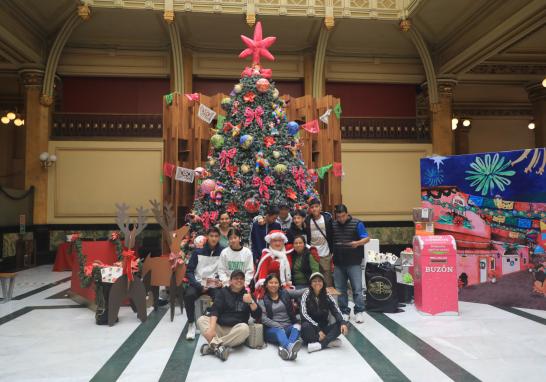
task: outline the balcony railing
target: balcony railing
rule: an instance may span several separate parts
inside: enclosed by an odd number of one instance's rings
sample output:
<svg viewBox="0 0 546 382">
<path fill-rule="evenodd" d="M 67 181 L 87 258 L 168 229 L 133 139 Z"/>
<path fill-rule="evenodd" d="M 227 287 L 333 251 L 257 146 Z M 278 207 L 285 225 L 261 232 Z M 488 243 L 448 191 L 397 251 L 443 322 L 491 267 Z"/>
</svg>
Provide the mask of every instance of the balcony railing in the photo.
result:
<svg viewBox="0 0 546 382">
<path fill-rule="evenodd" d="M 342 139 L 366 139 L 389 140 L 405 140 L 423 142 L 429 142 L 431 138 L 430 129 L 426 120 L 415 118 L 345 118 L 341 118 Z"/>
<path fill-rule="evenodd" d="M 85 137 L 117 137 L 122 138 L 131 137 L 162 138 L 162 116 L 159 114 L 141 115 L 119 114 L 84 114 L 62 113 L 55 113 L 53 116 L 52 138 Z"/>
</svg>

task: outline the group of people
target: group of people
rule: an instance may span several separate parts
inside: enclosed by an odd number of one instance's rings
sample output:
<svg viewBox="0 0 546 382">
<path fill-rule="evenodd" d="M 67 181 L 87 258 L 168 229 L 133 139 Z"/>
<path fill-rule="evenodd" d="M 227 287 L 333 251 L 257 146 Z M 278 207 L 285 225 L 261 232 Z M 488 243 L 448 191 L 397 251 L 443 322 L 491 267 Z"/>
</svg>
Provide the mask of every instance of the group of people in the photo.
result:
<svg viewBox="0 0 546 382">
<path fill-rule="evenodd" d="M 314 200 L 309 203 L 308 213 L 302 210 L 291 211 L 287 206 L 269 206 L 265 216 L 255 217 L 250 234 L 250 249 L 241 244 L 241 232 L 232 226 L 229 214 L 221 213 L 218 226 L 209 228 L 206 234 L 206 243 L 191 254 L 186 273 L 189 284 L 185 294 L 185 303 L 188 320 L 187 340 L 194 340 L 196 331 L 195 302 L 202 295 L 209 295 L 213 302 L 209 312 L 197 319 L 197 326 L 207 342 L 200 350 L 203 355 L 213 354 L 223 360 L 227 359 L 232 348 L 244 343 L 248 337 L 250 329 L 248 323 L 250 317 L 263 324 L 265 341 L 278 345 L 278 354 L 284 360 L 295 360 L 304 342 L 309 352 L 340 346 L 339 335 L 347 333 L 350 314 L 347 292 L 347 282 L 351 283 L 354 305 L 354 321 L 362 324 L 364 307 L 361 265 L 364 254 L 363 246 L 369 239 L 364 223 L 348 215 L 347 207 L 341 204 L 335 207 L 335 219 L 328 213 L 322 212 L 320 200 Z M 337 302 L 330 292 L 334 286 L 338 297 Z"/>
</svg>

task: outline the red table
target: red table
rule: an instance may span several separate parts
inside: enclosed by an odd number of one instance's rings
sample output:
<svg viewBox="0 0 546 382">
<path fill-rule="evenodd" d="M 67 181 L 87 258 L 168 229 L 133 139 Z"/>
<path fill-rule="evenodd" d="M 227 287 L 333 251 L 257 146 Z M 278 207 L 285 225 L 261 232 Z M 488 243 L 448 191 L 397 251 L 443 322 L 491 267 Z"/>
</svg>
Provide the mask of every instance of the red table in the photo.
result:
<svg viewBox="0 0 546 382">
<path fill-rule="evenodd" d="M 72 269 L 73 261 L 75 255 L 75 251 L 72 251 L 72 244 L 66 242 L 60 244 L 57 249 L 54 266 L 53 267 L 53 272 L 69 271 L 73 270 Z"/>
<path fill-rule="evenodd" d="M 106 264 L 112 264 L 117 261 L 116 249 L 114 243 L 110 241 L 82 241 L 82 251 L 86 258 L 87 264 L 91 263 L 95 260 L 99 260 Z M 90 302 L 95 302 L 95 292 L 93 284 L 87 288 L 82 288 L 80 285 L 79 270 L 80 272 L 79 261 L 75 259 L 72 265 L 71 290 L 74 293 L 84 298 Z"/>
</svg>

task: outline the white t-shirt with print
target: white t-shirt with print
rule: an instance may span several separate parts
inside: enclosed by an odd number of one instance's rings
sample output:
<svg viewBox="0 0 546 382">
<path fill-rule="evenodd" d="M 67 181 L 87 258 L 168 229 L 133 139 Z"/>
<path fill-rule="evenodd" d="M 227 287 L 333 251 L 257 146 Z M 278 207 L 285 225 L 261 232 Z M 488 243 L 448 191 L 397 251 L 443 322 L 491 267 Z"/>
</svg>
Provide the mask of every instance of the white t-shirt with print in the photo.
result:
<svg viewBox="0 0 546 382">
<path fill-rule="evenodd" d="M 310 222 L 311 240 L 310 245 L 316 247 L 320 257 L 327 257 L 330 253 L 328 243 L 326 239 L 320 231 L 321 230 L 326 234 L 326 229 L 324 216 L 321 215 L 319 219 L 313 221 L 312 216 Z M 319 228 L 320 226 L 320 230 L 317 228 L 317 224 Z"/>
</svg>

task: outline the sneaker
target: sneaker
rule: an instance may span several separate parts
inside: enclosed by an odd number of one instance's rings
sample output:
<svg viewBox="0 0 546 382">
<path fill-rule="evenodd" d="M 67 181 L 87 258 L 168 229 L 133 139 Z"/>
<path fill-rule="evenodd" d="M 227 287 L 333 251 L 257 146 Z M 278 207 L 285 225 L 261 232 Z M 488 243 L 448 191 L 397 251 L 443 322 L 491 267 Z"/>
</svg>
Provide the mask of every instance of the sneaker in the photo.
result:
<svg viewBox="0 0 546 382">
<path fill-rule="evenodd" d="M 364 314 L 361 312 L 357 313 L 356 312 L 355 318 L 355 322 L 358 323 L 364 323 Z"/>
<path fill-rule="evenodd" d="M 293 343 L 288 346 L 288 350 L 290 354 L 290 360 L 294 360 L 297 358 L 297 354 L 299 350 L 300 350 L 303 343 L 303 342 L 300 338 Z"/>
<path fill-rule="evenodd" d="M 339 347 L 341 346 L 342 342 L 339 338 L 337 338 L 333 340 L 328 344 L 328 348 L 332 348 Z"/>
<path fill-rule="evenodd" d="M 223 361 L 225 361 L 228 359 L 230 351 L 230 348 L 226 346 L 220 345 L 214 352 L 214 354 Z"/>
<path fill-rule="evenodd" d="M 284 360 L 289 360 L 290 356 L 290 354 L 288 350 L 282 347 L 279 347 L 278 352 L 279 356 Z"/>
<path fill-rule="evenodd" d="M 320 351 L 322 348 L 321 344 L 318 342 L 308 343 L 308 352 L 311 353 L 313 352 Z"/>
<path fill-rule="evenodd" d="M 342 314 L 343 320 L 347 322 L 351 321 L 350 320 L 350 314 L 344 314 L 346 313 Z"/>
<path fill-rule="evenodd" d="M 214 351 L 212 347 L 207 343 L 206 343 L 202 345 L 200 349 L 201 356 L 210 355 L 214 354 Z"/>
<path fill-rule="evenodd" d="M 195 338 L 196 330 L 195 323 L 192 322 L 188 324 L 188 328 L 186 336 L 186 340 L 194 340 Z"/>
</svg>

